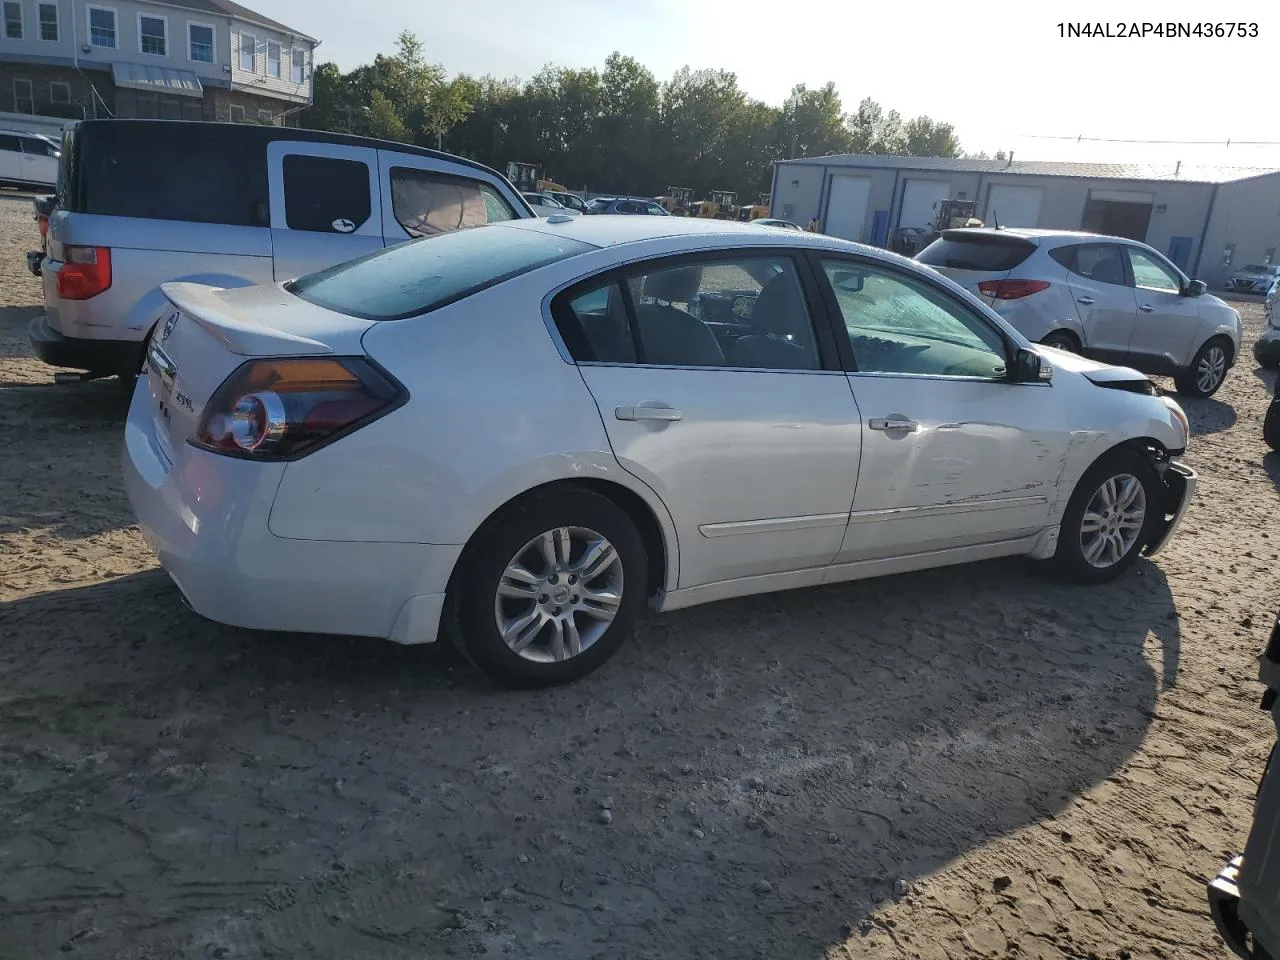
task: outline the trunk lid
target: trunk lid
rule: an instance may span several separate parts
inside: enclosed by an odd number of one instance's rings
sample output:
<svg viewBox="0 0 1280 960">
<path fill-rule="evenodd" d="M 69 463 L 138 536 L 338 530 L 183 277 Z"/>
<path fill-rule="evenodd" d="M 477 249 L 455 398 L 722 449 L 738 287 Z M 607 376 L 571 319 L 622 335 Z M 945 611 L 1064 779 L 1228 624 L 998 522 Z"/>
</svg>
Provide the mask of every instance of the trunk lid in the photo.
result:
<svg viewBox="0 0 1280 960">
<path fill-rule="evenodd" d="M 169 304 L 161 315 L 148 348 L 145 376 L 155 423 L 155 433 L 161 450 L 171 463 L 176 449 L 194 434 L 207 400 L 228 377 L 250 358 L 337 355 L 364 355 L 359 339 L 372 323 L 333 313 L 292 296 L 278 285 L 225 289 L 190 283 L 167 283 L 160 286 Z"/>
<path fill-rule="evenodd" d="M 1036 250 L 1037 244 L 1029 238 L 993 230 L 975 229 L 944 230 L 940 237 L 915 256 L 916 261 L 928 265 L 991 305 L 994 297 L 984 295 L 977 285 L 984 281 L 1005 279 Z"/>
</svg>

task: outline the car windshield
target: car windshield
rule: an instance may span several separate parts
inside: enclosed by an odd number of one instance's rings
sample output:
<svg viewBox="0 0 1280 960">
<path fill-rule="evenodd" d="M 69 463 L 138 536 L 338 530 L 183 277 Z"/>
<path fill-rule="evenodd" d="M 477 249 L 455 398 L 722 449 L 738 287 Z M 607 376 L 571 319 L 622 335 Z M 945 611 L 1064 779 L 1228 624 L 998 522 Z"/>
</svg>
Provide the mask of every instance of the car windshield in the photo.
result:
<svg viewBox="0 0 1280 960">
<path fill-rule="evenodd" d="M 596 249 L 590 244 L 532 230 L 481 225 L 405 242 L 294 280 L 285 286 L 288 291 L 306 301 L 343 314 L 372 321 L 395 320 L 423 314 L 545 265 Z"/>
</svg>

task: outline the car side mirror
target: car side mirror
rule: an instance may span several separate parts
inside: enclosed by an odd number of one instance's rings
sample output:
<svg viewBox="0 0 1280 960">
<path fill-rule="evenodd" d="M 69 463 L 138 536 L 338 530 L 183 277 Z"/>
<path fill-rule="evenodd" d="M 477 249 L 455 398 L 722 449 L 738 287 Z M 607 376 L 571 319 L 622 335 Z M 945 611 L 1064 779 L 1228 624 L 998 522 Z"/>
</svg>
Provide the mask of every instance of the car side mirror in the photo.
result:
<svg viewBox="0 0 1280 960">
<path fill-rule="evenodd" d="M 864 286 L 864 278 L 861 273 L 852 271 L 842 271 L 834 274 L 833 279 L 833 284 L 839 289 L 845 292 L 856 293 L 862 291 Z"/>
<path fill-rule="evenodd" d="M 1052 380 L 1053 374 L 1053 368 L 1051 363 L 1037 351 L 1025 348 L 1018 348 L 1015 353 L 1011 381 L 1017 383 L 1025 383 L 1048 382 Z"/>
<path fill-rule="evenodd" d="M 1198 297 L 1205 294 L 1207 290 L 1207 286 L 1205 282 L 1200 280 L 1190 280 L 1187 285 L 1184 291 L 1184 295 L 1190 297 Z"/>
</svg>

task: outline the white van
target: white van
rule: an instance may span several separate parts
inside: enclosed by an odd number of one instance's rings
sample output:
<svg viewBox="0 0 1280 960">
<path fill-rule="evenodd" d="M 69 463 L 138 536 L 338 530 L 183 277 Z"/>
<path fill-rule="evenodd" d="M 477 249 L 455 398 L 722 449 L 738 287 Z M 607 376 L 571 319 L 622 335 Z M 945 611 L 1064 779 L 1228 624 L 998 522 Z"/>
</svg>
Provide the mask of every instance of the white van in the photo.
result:
<svg viewBox="0 0 1280 960">
<path fill-rule="evenodd" d="M 18 130 L 0 129 L 0 185 L 16 187 L 39 188 L 53 187 L 56 183 L 60 154 L 60 148 L 56 142 L 45 136 Z"/>
</svg>

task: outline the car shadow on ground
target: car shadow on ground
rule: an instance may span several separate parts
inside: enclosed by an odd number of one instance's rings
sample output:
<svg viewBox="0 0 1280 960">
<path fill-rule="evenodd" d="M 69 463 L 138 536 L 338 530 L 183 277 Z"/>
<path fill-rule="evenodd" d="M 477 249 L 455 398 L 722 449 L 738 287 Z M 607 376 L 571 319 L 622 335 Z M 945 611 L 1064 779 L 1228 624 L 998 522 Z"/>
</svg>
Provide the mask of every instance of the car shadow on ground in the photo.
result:
<svg viewBox="0 0 1280 960">
<path fill-rule="evenodd" d="M 1263 367 L 1259 365 L 1253 368 L 1252 373 L 1262 384 L 1266 389 L 1268 393 L 1274 392 L 1276 382 L 1277 374 L 1276 370 Z"/>
<path fill-rule="evenodd" d="M 1214 398 L 1197 398 L 1185 397 L 1172 390 L 1161 390 L 1161 394 L 1175 400 L 1187 415 L 1193 436 L 1201 436 L 1226 431 L 1236 424 L 1237 416 L 1235 409 L 1229 404 Z"/>
<path fill-rule="evenodd" d="M 6 865 L 0 888 L 10 918 L 0 932 L 0 955 L 54 956 L 92 913 L 76 951 L 159 950 L 166 956 L 410 957 L 502 953 L 560 957 L 817 957 L 908 883 L 996 837 L 1044 819 L 1123 767 L 1144 738 L 1159 688 L 1177 683 L 1180 632 L 1168 585 L 1158 566 L 1144 561 L 1117 583 L 1090 589 L 1060 585 L 1020 562 L 997 562 L 718 603 L 646 620 L 634 641 L 600 671 L 572 686 L 524 694 L 495 690 L 443 648 L 399 648 L 383 642 L 253 632 L 218 626 L 189 613 L 160 572 L 16 599 L 0 611 L 0 771 L 0 847 Z"/>
</svg>

